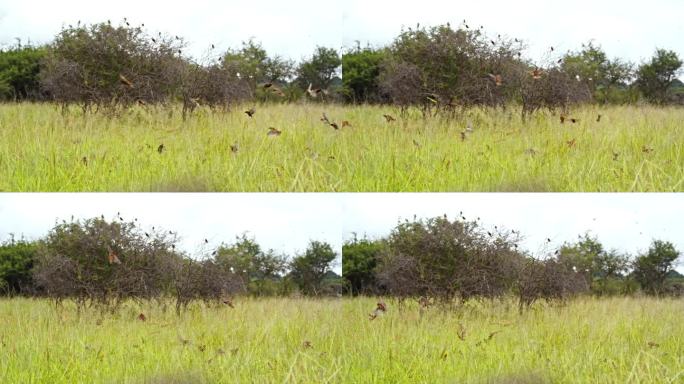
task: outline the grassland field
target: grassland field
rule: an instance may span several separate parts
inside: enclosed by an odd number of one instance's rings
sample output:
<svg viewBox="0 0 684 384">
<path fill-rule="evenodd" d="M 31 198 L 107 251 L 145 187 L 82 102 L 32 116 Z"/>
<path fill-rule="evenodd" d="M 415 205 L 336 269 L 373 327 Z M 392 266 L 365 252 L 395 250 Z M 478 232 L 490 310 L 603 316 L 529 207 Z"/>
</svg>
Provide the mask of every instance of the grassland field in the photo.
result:
<svg viewBox="0 0 684 384">
<path fill-rule="evenodd" d="M 60 308 L 43 299 L 0 299 L 0 383 L 444 383 L 684 383 L 684 306 L 681 300 L 638 298 L 579 298 L 559 307 L 540 303 L 520 315 L 514 301 L 490 302 L 471 301 L 453 311 L 433 307 L 421 312 L 415 302 L 400 306 L 394 300 L 387 300 L 387 312 L 371 321 L 368 316 L 377 301 L 372 298 L 316 300 L 288 298 L 258 299 L 235 299 L 235 309 L 194 304 L 187 312 L 177 316 L 171 305 L 129 302 L 113 313 L 90 308 L 79 313 L 69 303 Z M 145 313 L 146 321 L 138 320 L 139 313 Z"/>
<path fill-rule="evenodd" d="M 396 108 L 385 106 L 351 106 L 312 104 L 290 105 L 257 105 L 253 119 L 242 112 L 253 105 L 241 105 L 227 111 L 198 110 L 184 122 L 178 107 L 138 107 L 111 117 L 102 113 L 85 115 L 75 108 L 65 115 L 56 104 L 0 104 L 0 191 L 421 191 L 684 191 L 684 109 L 628 106 L 585 106 L 570 112 L 579 122 L 560 124 L 559 115 L 542 110 L 523 123 L 519 109 L 468 109 L 456 118 L 433 117 L 424 119 L 418 110 L 411 110 L 403 119 Z M 320 121 L 322 112 L 339 125 L 346 119 L 352 126 L 336 130 Z M 281 136 L 267 136 L 269 126 L 282 131 Z M 390 114 L 398 120 L 387 124 L 382 114 Z M 462 141 L 461 134 L 470 123 L 473 129 Z"/>
</svg>

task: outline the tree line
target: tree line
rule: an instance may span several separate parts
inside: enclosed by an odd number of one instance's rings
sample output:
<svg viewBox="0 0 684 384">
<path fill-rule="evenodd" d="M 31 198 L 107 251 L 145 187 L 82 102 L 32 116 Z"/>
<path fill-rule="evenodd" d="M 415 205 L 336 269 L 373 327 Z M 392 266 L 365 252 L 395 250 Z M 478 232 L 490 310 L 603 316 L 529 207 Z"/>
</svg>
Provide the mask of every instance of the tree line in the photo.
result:
<svg viewBox="0 0 684 384">
<path fill-rule="evenodd" d="M 385 295 L 408 299 L 416 299 L 424 303 L 436 301 L 448 303 L 476 298 L 495 298 L 517 295 L 522 310 L 537 300 L 564 300 L 574 295 L 589 294 L 600 296 L 644 293 L 651 295 L 684 295 L 684 277 L 676 272 L 674 266 L 681 253 L 669 242 L 654 239 L 648 250 L 633 257 L 614 250 L 606 250 L 598 239 L 587 234 L 580 235 L 576 242 L 567 242 L 556 249 L 548 249 L 545 255 L 533 255 L 519 248 L 523 236 L 519 231 L 502 228 L 486 229 L 479 220 L 467 221 L 464 217 L 451 220 L 445 216 L 426 219 L 406 220 L 397 224 L 387 236 L 377 239 L 359 238 L 355 235 L 343 245 L 343 275 L 351 295 Z"/>
<path fill-rule="evenodd" d="M 559 54 L 550 46 L 545 64 L 536 63 L 522 55 L 526 46 L 524 41 L 499 35 L 493 40 L 482 29 L 454 28 L 449 24 L 405 29 L 389 45 L 382 47 L 361 47 L 360 43 L 341 54 L 333 48 L 317 47 L 310 57 L 299 62 L 268 54 L 260 43 L 248 39 L 240 48 L 217 53 L 212 44 L 205 57 L 197 61 L 183 54 L 187 45 L 181 36 L 160 34 L 151 35 L 140 26 L 132 26 L 125 20 L 117 26 L 110 22 L 64 27 L 48 45 L 38 47 L 17 45 L 0 53 L 0 98 L 7 100 L 54 100 L 64 105 L 79 104 L 84 108 L 182 102 L 186 114 L 199 106 L 224 107 L 244 100 L 293 102 L 304 97 L 310 100 L 341 101 L 352 103 L 392 103 L 402 107 L 419 106 L 428 112 L 474 106 L 502 106 L 508 103 L 521 104 L 525 115 L 541 108 L 566 108 L 574 103 L 626 104 L 644 100 L 657 104 L 684 103 L 684 85 L 677 78 L 683 64 L 676 52 L 658 48 L 651 59 L 638 65 L 618 58 L 609 58 L 601 47 L 593 42 L 583 44 L 579 50 Z"/>
<path fill-rule="evenodd" d="M 676 77 L 681 73 L 682 61 L 675 52 L 658 48 L 650 60 L 637 65 L 618 58 L 609 58 L 601 46 L 591 41 L 582 45 L 580 50 L 561 53 L 549 46 L 543 63 L 536 63 L 524 56 L 525 41 L 500 35 L 495 38 L 488 37 L 481 29 L 469 29 L 467 25 L 455 30 L 448 24 L 438 26 L 409 28 L 401 31 L 391 44 L 383 47 L 361 47 L 360 42 L 342 57 L 344 91 L 349 101 L 380 103 L 391 102 L 404 106 L 422 106 L 426 109 L 464 107 L 473 105 L 496 106 L 511 102 L 519 103 L 528 111 L 544 108 L 565 108 L 573 103 L 626 104 L 644 100 L 657 104 L 684 103 L 684 86 Z"/>
<path fill-rule="evenodd" d="M 173 297 L 179 312 L 195 299 L 210 302 L 228 302 L 238 295 L 264 296 L 291 295 L 297 294 L 311 296 L 337 295 L 342 292 L 343 283 L 333 270 L 338 255 L 327 242 L 311 241 L 306 250 L 291 257 L 264 249 L 253 239 L 243 234 L 230 243 L 224 243 L 214 249 L 208 250 L 201 249 L 200 255 L 190 255 L 176 248 L 180 238 L 176 232 L 159 229 L 145 230 L 138 226 L 137 221 L 127 222 L 119 218 L 109 221 L 102 217 L 57 223 L 46 236 L 38 240 L 10 239 L 0 245 L 0 293 L 7 295 L 21 295 L 47 297 L 57 301 L 72 300 L 81 306 L 93 304 L 115 307 L 124 300 L 137 300 Z"/>
<path fill-rule="evenodd" d="M 65 26 L 48 45 L 38 47 L 17 45 L 0 53 L 0 98 L 8 100 L 45 100 L 58 102 L 64 105 L 78 104 L 85 109 L 182 102 L 186 113 L 201 105 L 212 108 L 224 107 L 243 100 L 269 101 L 276 100 L 293 101 L 305 96 L 318 100 L 332 100 L 339 96 L 338 92 L 341 58 L 335 49 L 317 46 L 312 55 L 297 64 L 292 60 L 268 54 L 261 44 L 251 39 L 242 43 L 241 48 L 218 52 L 212 44 L 202 59 L 193 59 L 185 54 L 186 42 L 181 36 L 157 33 L 151 36 L 142 26 L 132 26 L 125 20 L 117 26 L 109 22 L 87 25 Z"/>
</svg>

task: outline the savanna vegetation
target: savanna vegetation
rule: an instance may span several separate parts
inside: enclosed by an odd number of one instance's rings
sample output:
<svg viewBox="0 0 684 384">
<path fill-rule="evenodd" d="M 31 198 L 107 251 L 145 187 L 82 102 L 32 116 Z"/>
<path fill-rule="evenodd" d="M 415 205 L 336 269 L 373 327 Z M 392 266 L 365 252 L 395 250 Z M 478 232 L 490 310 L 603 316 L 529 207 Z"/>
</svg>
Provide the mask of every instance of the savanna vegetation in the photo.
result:
<svg viewBox="0 0 684 384">
<path fill-rule="evenodd" d="M 353 237 L 343 247 L 343 282 L 330 271 L 336 256 L 328 244 L 312 241 L 307 249 L 291 258 L 264 249 L 253 239 L 243 235 L 212 249 L 202 247 L 193 257 L 175 248 L 179 234 L 164 228 L 145 228 L 117 216 L 112 221 L 101 218 L 57 222 L 45 237 L 33 241 L 11 238 L 0 246 L 0 278 L 6 294 L 19 297 L 0 299 L 0 382 L 150 382 L 154 383 L 249 382 L 431 382 L 452 381 L 472 383 L 677 382 L 682 376 L 678 336 L 682 331 L 681 282 L 673 268 L 680 254 L 670 243 L 656 240 L 647 251 L 633 257 L 605 249 L 596 238 L 586 235 L 535 258 L 518 247 L 522 233 L 500 227 L 488 228 L 477 220 L 437 218 L 399 222 L 387 237 L 376 240 Z"/>
<path fill-rule="evenodd" d="M 321 46 L 299 63 L 269 54 L 253 39 L 238 48 L 218 53 L 209 43 L 203 59 L 186 57 L 183 37 L 150 33 L 125 21 L 116 26 L 109 23 L 65 27 L 46 47 L 17 46 L 0 54 L 0 60 L 9 63 L 0 72 L 5 98 L 13 100 L 43 100 L 51 103 L 0 104 L 0 190 L 11 191 L 681 191 L 683 186 L 680 94 L 681 61 L 675 52 L 658 49 L 651 60 L 638 65 L 607 56 L 596 42 L 585 43 L 579 50 L 562 53 L 551 51 L 543 64 L 524 57 L 525 42 L 504 36 L 488 37 L 483 30 L 445 25 L 404 30 L 388 47 L 354 47 L 342 53 Z"/>
</svg>

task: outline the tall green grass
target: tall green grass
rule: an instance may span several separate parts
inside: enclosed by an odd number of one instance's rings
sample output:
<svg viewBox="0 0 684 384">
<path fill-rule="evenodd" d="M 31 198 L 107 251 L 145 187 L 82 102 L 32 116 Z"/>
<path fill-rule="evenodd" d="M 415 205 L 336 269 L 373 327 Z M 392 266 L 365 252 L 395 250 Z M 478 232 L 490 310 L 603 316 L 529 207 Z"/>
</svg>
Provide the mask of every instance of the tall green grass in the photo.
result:
<svg viewBox="0 0 684 384">
<path fill-rule="evenodd" d="M 684 306 L 681 301 L 640 298 L 577 299 L 561 307 L 538 304 L 520 316 L 514 302 L 470 302 L 455 310 L 446 311 L 436 308 L 421 312 L 415 302 L 401 307 L 396 302 L 388 301 L 388 312 L 371 321 L 367 315 L 375 306 L 376 300 L 364 298 L 333 300 L 276 299 L 236 299 L 236 308 L 211 308 L 197 304 L 178 318 L 171 307 L 164 311 L 162 305 L 129 303 L 114 313 L 89 309 L 79 314 L 73 307 L 56 308 L 45 300 L 13 299 L 0 301 L 0 383 L 198 383 L 203 382 L 234 383 L 548 383 L 684 383 Z M 147 316 L 147 322 L 136 319 L 141 311 Z"/>
<path fill-rule="evenodd" d="M 227 112 L 200 110 L 184 122 L 177 108 L 137 108 L 114 117 L 98 114 L 83 115 L 75 109 L 63 116 L 57 106 L 42 104 L 0 104 L 0 190 L 11 191 L 684 191 L 684 110 L 673 108 L 631 107 L 583 107 L 571 113 L 580 122 L 561 124 L 557 115 L 541 111 L 526 122 L 521 121 L 518 109 L 497 110 L 471 109 L 454 120 L 437 117 L 425 119 L 415 109 L 404 119 L 387 124 L 381 114 L 388 113 L 398 118 L 398 111 L 391 107 L 312 105 L 258 105 L 255 117 L 250 119 L 242 112 L 248 105 Z M 319 120 L 323 111 L 334 121 L 347 120 L 353 125 L 336 131 Z M 276 127 L 284 132 L 279 137 L 267 137 L 268 127 Z M 471 121 L 474 129 L 462 142 L 461 133 Z M 230 148 L 237 143 L 239 150 L 235 154 Z M 162 154 L 157 151 L 161 143 L 165 146 Z M 595 122 L 599 113 L 603 116 L 600 122 Z"/>
</svg>

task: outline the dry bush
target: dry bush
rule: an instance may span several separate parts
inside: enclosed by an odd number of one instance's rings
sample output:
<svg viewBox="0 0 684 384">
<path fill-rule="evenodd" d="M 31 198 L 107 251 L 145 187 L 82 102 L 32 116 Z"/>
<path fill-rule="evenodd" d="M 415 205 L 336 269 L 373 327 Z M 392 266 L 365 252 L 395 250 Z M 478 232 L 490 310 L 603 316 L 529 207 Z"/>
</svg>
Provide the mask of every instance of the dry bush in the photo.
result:
<svg viewBox="0 0 684 384">
<path fill-rule="evenodd" d="M 536 260 L 529 257 L 526 261 L 521 271 L 518 286 L 519 307 L 521 312 L 539 299 L 563 301 L 572 296 L 589 290 L 589 286 L 583 276 L 555 259 L 541 260 Z"/>
<path fill-rule="evenodd" d="M 200 106 L 206 106 L 213 109 L 217 107 L 228 108 L 231 104 L 254 97 L 248 81 L 241 79 L 234 74 L 234 70 L 230 68 L 216 64 L 205 66 L 197 64 L 189 64 L 185 66 L 182 76 L 181 96 L 183 101 L 183 117 L 186 118 L 188 113 L 192 113 L 194 109 Z"/>
<path fill-rule="evenodd" d="M 175 235 L 164 232 L 145 233 L 132 222 L 127 223 L 120 221 L 108 222 L 101 218 L 57 224 L 47 236 L 40 247 L 33 273 L 37 286 L 44 291 L 47 296 L 56 300 L 73 299 L 81 306 L 90 303 L 115 307 L 125 299 L 153 299 L 170 292 L 173 282 L 175 266 L 181 258 L 174 250 L 176 240 Z"/>
<path fill-rule="evenodd" d="M 122 25 L 115 27 L 108 23 L 101 23 L 88 26 L 69 27 L 62 30 L 49 47 L 40 75 L 41 87 L 53 100 L 66 105 L 78 102 L 85 110 L 92 106 L 109 108 L 126 107 L 136 103 L 158 103 L 166 101 L 177 92 L 180 85 L 179 80 L 184 63 L 179 53 L 183 45 L 182 40 L 164 36 L 149 36 L 139 27 L 129 27 Z"/>
<path fill-rule="evenodd" d="M 420 297 L 434 298 L 447 303 L 455 299 L 467 300 L 474 297 L 489 298 L 499 297 L 509 292 L 516 282 L 523 257 L 517 250 L 518 234 L 511 231 L 499 230 L 494 233 L 484 230 L 477 222 L 453 221 L 441 217 L 427 220 L 400 223 L 393 231 L 387 241 L 387 247 L 381 255 L 377 275 L 380 285 L 390 294 L 401 298 Z"/>
<path fill-rule="evenodd" d="M 551 68 L 547 70 L 537 69 L 538 79 L 533 74 L 534 69 L 528 73 L 519 74 L 521 80 L 520 87 L 520 93 L 522 104 L 522 114 L 523 118 L 532 113 L 542 108 L 546 108 L 552 111 L 558 109 L 566 113 L 570 105 L 592 101 L 591 93 L 587 84 L 569 75 L 558 68 Z"/>
<path fill-rule="evenodd" d="M 193 300 L 202 300 L 207 303 L 225 300 L 233 295 L 246 292 L 246 286 L 239 276 L 212 260 L 208 260 L 198 261 L 190 259 L 185 259 L 176 265 L 174 276 L 174 288 L 176 300 L 176 310 L 178 314 L 189 305 Z"/>
</svg>

